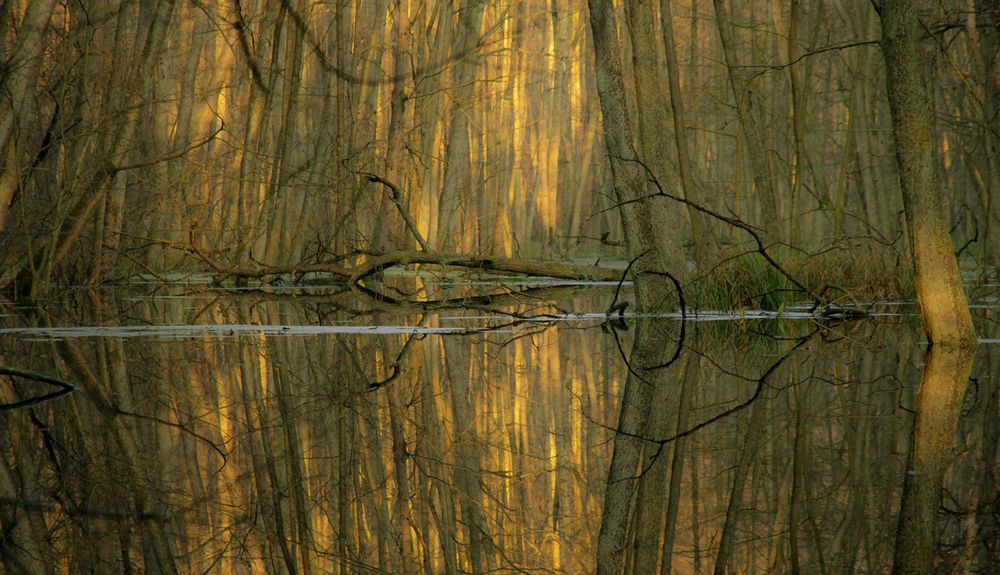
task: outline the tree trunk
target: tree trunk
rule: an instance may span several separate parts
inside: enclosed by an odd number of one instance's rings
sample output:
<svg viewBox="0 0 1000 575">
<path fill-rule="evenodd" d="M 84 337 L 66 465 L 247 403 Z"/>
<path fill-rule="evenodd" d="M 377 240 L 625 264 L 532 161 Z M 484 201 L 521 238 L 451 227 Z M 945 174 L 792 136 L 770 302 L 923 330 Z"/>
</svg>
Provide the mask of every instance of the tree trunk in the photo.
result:
<svg viewBox="0 0 1000 575">
<path fill-rule="evenodd" d="M 918 40 L 919 28 L 916 9 L 911 0 L 883 0 L 881 7 L 882 39 L 887 88 L 895 136 L 897 163 L 911 250 L 914 258 L 917 293 L 925 328 L 931 343 L 942 344 L 974 345 L 975 336 L 966 298 L 945 216 L 945 210 L 939 181 L 936 140 L 933 131 L 931 105 L 925 86 L 926 59 L 922 57 Z"/>
<path fill-rule="evenodd" d="M 643 150 L 637 151 L 634 146 L 632 123 L 627 113 L 625 90 L 617 37 L 613 3 L 609 0 L 589 0 L 596 64 L 597 87 L 601 106 L 605 143 L 611 167 L 613 186 L 623 225 L 629 256 L 638 260 L 633 268 L 636 276 L 637 308 L 641 311 L 661 310 L 673 292 L 662 277 L 649 281 L 646 271 L 668 271 L 679 272 L 675 254 L 680 248 L 664 241 L 663 229 L 675 223 L 658 219 L 655 211 L 648 209 L 652 202 L 666 200 L 658 197 L 646 198 L 648 175 L 642 166 Z"/>
<path fill-rule="evenodd" d="M 635 126 L 638 143 L 637 157 L 653 174 L 640 173 L 642 180 L 647 180 L 654 175 L 665 189 L 677 178 L 670 162 L 669 116 L 664 112 L 670 107 L 663 89 L 667 83 L 662 77 L 657 45 L 657 38 L 653 30 L 655 19 L 652 0 L 625 2 L 625 11 L 632 48 L 631 61 L 635 90 L 636 110 L 635 121 L 629 124 Z M 680 236 L 684 214 L 682 205 L 677 202 L 657 198 L 638 203 L 657 232 L 653 237 L 654 242 L 642 249 L 656 246 L 662 268 L 681 276 L 685 268 L 685 261 Z M 646 185 L 650 192 L 656 191 L 653 187 Z M 609 145 L 608 151 L 614 156 L 614 152 Z M 608 114 L 605 114 L 605 122 L 609 121 Z"/>
<path fill-rule="evenodd" d="M 735 43 L 732 34 L 728 8 L 724 0 L 713 0 L 718 30 L 734 100 L 741 132 L 747 148 L 755 191 L 761 210 L 760 222 L 769 227 L 768 231 L 778 232 L 780 227 L 773 180 L 767 156 L 767 150 L 758 125 L 751 111 L 751 94 L 749 88 L 750 76 L 747 67 L 743 67 L 737 60 Z"/>
<path fill-rule="evenodd" d="M 610 161 L 613 186 L 621 217 L 629 256 L 634 260 L 636 307 L 640 313 L 661 310 L 672 301 L 673 291 L 668 282 L 647 272 L 679 272 L 676 253 L 680 247 L 665 241 L 664 228 L 677 222 L 665 221 L 657 211 L 649 209 L 650 202 L 665 201 L 659 197 L 648 197 L 647 183 L 649 176 L 640 160 L 646 155 L 634 148 L 632 124 L 628 116 L 613 4 L 612 0 L 589 0 L 590 17 L 594 43 L 597 86 L 602 112 L 605 144 Z M 666 334 L 654 326 L 640 324 L 637 329 L 624 390 L 605 493 L 604 505 L 598 543 L 597 571 L 599 575 L 619 574 L 622 568 L 632 500 L 643 442 L 641 436 L 647 429 L 653 384 L 663 379 L 664 370 L 650 371 L 647 367 L 662 364 L 669 352 Z"/>
<path fill-rule="evenodd" d="M 677 151 L 678 169 L 682 190 L 681 197 L 695 202 L 701 199 L 697 193 L 694 175 L 694 168 L 687 133 L 687 116 L 685 111 L 684 100 L 680 84 L 680 69 L 670 8 L 671 0 L 660 0 L 660 14 L 670 102 L 674 128 L 674 138 Z M 705 265 L 704 254 L 706 249 L 705 238 L 706 226 L 703 215 L 688 205 L 687 212 L 691 227 L 693 246 L 691 254 L 699 270 Z"/>
<path fill-rule="evenodd" d="M 436 245 L 440 248 L 453 249 L 463 245 L 467 229 L 454 229 L 456 219 L 460 218 L 463 192 L 467 192 L 471 176 L 470 169 L 469 110 L 464 107 L 472 104 L 478 58 L 472 51 L 479 41 L 485 2 L 480 0 L 465 3 L 459 13 L 457 42 L 464 57 L 455 65 L 454 80 L 454 96 L 449 133 L 446 141 L 446 152 L 443 188 L 440 198 L 439 211 L 440 222 L 436 231 Z"/>
<path fill-rule="evenodd" d="M 6 150 L 0 156 L 0 231 L 4 230 L 8 213 L 19 184 L 19 163 L 26 156 L 18 143 L 27 139 L 27 130 L 23 136 L 17 130 L 18 124 L 29 126 L 35 124 L 29 116 L 35 105 L 35 86 L 39 72 L 44 65 L 46 58 L 41 57 L 47 45 L 43 40 L 56 2 L 52 0 L 28 2 L 23 19 L 16 28 L 17 32 L 12 46 L 5 46 L 4 55 L 5 59 L 3 73 L 0 77 L 0 90 L 2 94 L 4 114 L 0 120 L 0 150 Z M 14 9 L 5 7 L 0 10 Z"/>
</svg>

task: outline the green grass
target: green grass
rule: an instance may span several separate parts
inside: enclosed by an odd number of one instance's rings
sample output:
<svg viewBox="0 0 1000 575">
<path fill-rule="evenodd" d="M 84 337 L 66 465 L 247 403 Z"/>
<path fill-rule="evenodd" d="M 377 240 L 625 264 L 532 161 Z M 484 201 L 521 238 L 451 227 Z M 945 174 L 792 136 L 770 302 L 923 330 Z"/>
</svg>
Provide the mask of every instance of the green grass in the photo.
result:
<svg viewBox="0 0 1000 575">
<path fill-rule="evenodd" d="M 837 247 L 813 254 L 776 249 L 768 252 L 796 281 L 821 298 L 823 303 L 835 303 L 847 305 L 886 299 L 912 299 L 915 293 L 910 261 L 899 257 L 891 248 L 878 244 L 865 244 L 847 247 Z M 813 299 L 757 252 L 748 252 L 737 255 L 719 258 L 719 263 L 702 274 L 692 278 L 685 289 L 685 298 L 692 309 L 740 310 L 745 309 L 780 310 L 784 305 Z"/>
<path fill-rule="evenodd" d="M 758 309 L 777 310 L 785 303 L 803 299 L 802 296 L 787 291 L 793 287 L 792 283 L 757 253 L 748 253 L 725 259 L 702 275 L 695 278 L 685 287 L 685 297 L 689 308 L 705 310 L 713 309 L 722 310 Z"/>
</svg>

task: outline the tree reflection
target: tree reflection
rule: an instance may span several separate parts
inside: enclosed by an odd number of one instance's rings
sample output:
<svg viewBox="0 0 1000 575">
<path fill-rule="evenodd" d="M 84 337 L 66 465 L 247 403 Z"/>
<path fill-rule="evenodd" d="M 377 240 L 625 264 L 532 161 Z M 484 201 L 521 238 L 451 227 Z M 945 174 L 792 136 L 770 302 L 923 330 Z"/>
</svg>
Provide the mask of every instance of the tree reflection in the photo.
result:
<svg viewBox="0 0 1000 575">
<path fill-rule="evenodd" d="M 634 463 L 618 464 L 612 485 L 623 488 L 621 570 L 630 573 L 792 572 L 889 572 L 903 500 L 902 534 L 917 536 L 906 513 L 917 504 L 939 522 L 920 540 L 940 571 L 988 572 L 996 564 L 993 546 L 998 382 L 993 378 L 999 350 L 987 348 L 974 368 L 941 354 L 929 356 L 923 387 L 913 327 L 894 319 L 827 325 L 807 321 L 762 323 L 688 322 L 679 356 L 680 322 L 625 313 L 629 331 L 616 331 L 603 311 L 613 295 L 609 289 L 547 305 L 541 300 L 467 309 L 385 311 L 342 300 L 210 294 L 120 299 L 85 295 L 39 312 L 0 314 L 0 348 L 5 362 L 79 386 L 77 392 L 0 414 L 0 571 L 11 573 L 101 572 L 228 573 L 594 573 L 599 529 L 615 444 L 632 443 Z M 630 376 L 638 389 L 645 424 L 621 429 L 622 398 Z M 0 374 L 4 403 L 31 397 L 38 384 Z M 156 329 L 138 337 L 107 327 L 187 326 L 184 332 Z M 620 350 L 633 349 L 639 337 L 647 354 L 641 361 L 625 365 Z M 905 460 L 914 421 L 909 405 L 917 405 L 915 463 Z M 963 405 L 960 387 L 971 369 L 976 382 Z M 280 329 L 322 325 L 346 328 L 324 333 Z M 955 378 L 953 390 L 932 380 L 933 373 Z M 588 315 L 560 315 L 564 309 L 597 311 Z M 906 565 L 906 551 L 898 551 L 897 569 Z M 935 460 L 917 458 L 930 445 Z"/>
<path fill-rule="evenodd" d="M 894 574 L 924 574 L 933 572 L 935 549 L 935 526 L 942 499 L 942 488 L 945 471 L 954 459 L 955 438 L 962 404 L 972 368 L 975 346 L 931 345 L 926 355 L 923 375 L 917 397 L 910 453 L 903 487 L 900 519 L 897 531 Z"/>
</svg>

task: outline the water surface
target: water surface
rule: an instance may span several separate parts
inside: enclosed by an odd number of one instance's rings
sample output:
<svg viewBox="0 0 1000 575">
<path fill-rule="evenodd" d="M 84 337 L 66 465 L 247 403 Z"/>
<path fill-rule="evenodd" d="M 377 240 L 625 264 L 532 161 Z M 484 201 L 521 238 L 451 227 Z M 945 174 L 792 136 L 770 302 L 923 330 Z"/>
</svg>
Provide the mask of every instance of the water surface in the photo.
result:
<svg viewBox="0 0 1000 575">
<path fill-rule="evenodd" d="M 676 573 L 707 573 L 724 564 L 732 572 L 876 573 L 891 569 L 911 441 L 917 392 L 927 348 L 911 303 L 877 305 L 868 321 L 820 322 L 803 305 L 776 312 L 747 310 L 637 316 L 606 316 L 617 286 L 611 286 L 531 286 L 542 291 L 496 304 L 413 306 L 375 302 L 339 292 L 283 290 L 230 292 L 192 286 L 74 293 L 37 305 L 6 303 L 0 312 L 0 364 L 75 384 L 76 392 L 1 413 L 0 509 L 6 537 L 2 559 L 8 572 L 327 573 L 593 572 L 603 499 L 624 379 L 631 340 L 639 323 L 657 324 L 665 348 L 680 353 L 656 389 L 636 483 L 626 563 L 631 573 L 651 572 L 668 564 Z M 990 573 L 997 569 L 999 338 L 997 300 L 982 299 L 974 307 L 981 341 L 963 399 L 945 474 L 933 549 L 940 572 Z M 53 385 L 25 377 L 0 376 L 0 397 L 7 406 L 53 392 Z M 451 285 L 459 293 L 479 286 Z"/>
</svg>

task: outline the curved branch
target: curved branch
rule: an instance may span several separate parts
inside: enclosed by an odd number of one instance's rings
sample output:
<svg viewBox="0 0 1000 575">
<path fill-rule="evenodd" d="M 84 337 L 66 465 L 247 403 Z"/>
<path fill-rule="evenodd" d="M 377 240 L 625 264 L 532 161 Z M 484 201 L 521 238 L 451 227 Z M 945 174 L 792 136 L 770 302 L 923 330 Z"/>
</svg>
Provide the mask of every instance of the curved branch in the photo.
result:
<svg viewBox="0 0 1000 575">
<path fill-rule="evenodd" d="M 368 181 L 381 184 L 390 190 L 390 198 L 403 219 L 408 229 L 414 237 L 420 246 L 422 250 L 428 252 L 432 251 L 430 246 L 423 237 L 409 213 L 407 208 L 403 204 L 402 193 L 396 185 L 389 181 L 375 174 L 366 172 L 360 172 L 360 174 L 366 176 Z"/>
<path fill-rule="evenodd" d="M 766 245 L 758 232 L 759 229 L 737 218 L 723 215 L 688 199 L 666 192 L 648 166 L 639 159 L 616 158 L 616 159 L 638 163 L 642 167 L 658 190 L 658 192 L 630 200 L 626 204 L 645 200 L 654 197 L 661 196 L 684 204 L 704 214 L 745 231 L 753 238 L 757 246 L 756 252 L 760 254 L 766 261 L 801 291 L 814 299 L 818 299 L 815 293 L 800 282 L 777 262 L 766 250 L 772 245 Z"/>
</svg>

